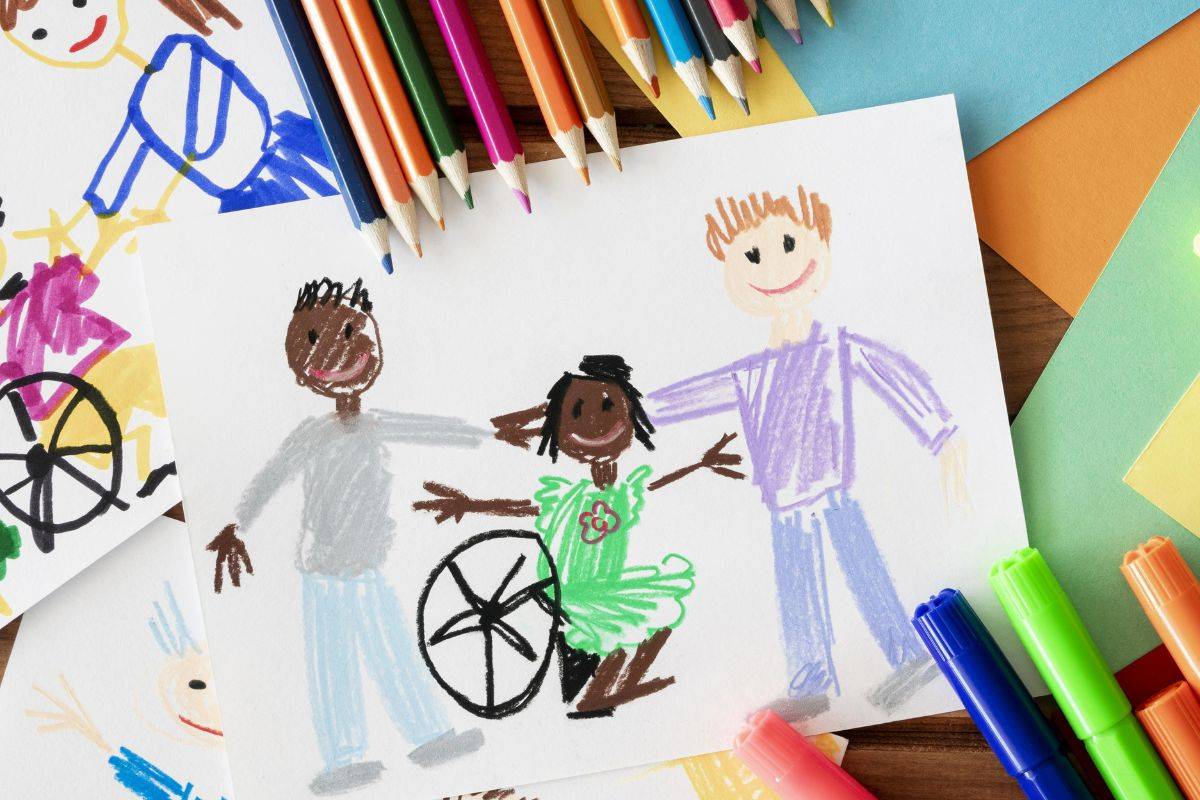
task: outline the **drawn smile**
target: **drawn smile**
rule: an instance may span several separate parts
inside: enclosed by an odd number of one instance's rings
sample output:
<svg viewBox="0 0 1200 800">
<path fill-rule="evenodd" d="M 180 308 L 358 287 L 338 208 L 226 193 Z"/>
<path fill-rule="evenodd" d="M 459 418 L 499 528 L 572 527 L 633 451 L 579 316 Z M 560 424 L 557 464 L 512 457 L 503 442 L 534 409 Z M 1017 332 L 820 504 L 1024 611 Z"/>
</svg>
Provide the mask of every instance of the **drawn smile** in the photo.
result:
<svg viewBox="0 0 1200 800">
<path fill-rule="evenodd" d="M 214 735 L 223 737 L 223 732 L 219 730 L 201 725 L 179 714 L 178 718 L 181 722 L 200 731 Z"/>
<path fill-rule="evenodd" d="M 783 294 L 790 292 L 798 288 L 802 285 L 811 277 L 815 270 L 817 265 L 815 259 L 810 259 L 809 263 L 800 276 L 790 283 L 782 287 L 769 289 L 750 284 L 751 288 L 765 295 L 769 296 Z"/>
<path fill-rule="evenodd" d="M 106 29 L 107 21 L 107 15 L 100 15 L 95 21 L 93 29 L 89 35 L 70 46 L 69 53 L 76 53 L 88 47 L 100 39 Z"/>
<path fill-rule="evenodd" d="M 342 382 L 350 380 L 358 376 L 366 367 L 370 357 L 370 353 L 364 352 L 358 356 L 350 366 L 341 370 L 324 370 L 311 367 L 306 370 L 310 376 L 326 382 Z"/>
<path fill-rule="evenodd" d="M 588 447 L 601 447 L 609 444 L 616 440 L 625 430 L 625 423 L 621 422 L 614 425 L 610 431 L 600 437 L 592 438 L 585 437 L 573 432 L 569 433 L 570 438 L 578 444 Z"/>
</svg>

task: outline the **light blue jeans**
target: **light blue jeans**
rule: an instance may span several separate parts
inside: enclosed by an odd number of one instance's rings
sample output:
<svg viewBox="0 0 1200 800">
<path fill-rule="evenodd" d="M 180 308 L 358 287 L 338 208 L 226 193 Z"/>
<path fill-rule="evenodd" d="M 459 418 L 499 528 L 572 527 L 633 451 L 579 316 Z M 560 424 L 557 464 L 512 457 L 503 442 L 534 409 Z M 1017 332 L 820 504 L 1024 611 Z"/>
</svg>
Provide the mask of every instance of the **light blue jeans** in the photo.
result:
<svg viewBox="0 0 1200 800">
<path fill-rule="evenodd" d="M 377 687 L 389 718 L 415 748 L 451 730 L 450 724 L 434 694 L 435 687 L 422 663 L 415 642 L 406 629 L 404 614 L 393 590 L 376 570 L 350 578 L 302 573 L 308 684 L 312 717 L 321 754 L 327 771 L 362 760 L 367 746 L 367 731 L 359 662 L 363 662 Z"/>
<path fill-rule="evenodd" d="M 799 698 L 841 693 L 831 652 L 835 639 L 830 614 L 823 540 L 826 531 L 861 616 L 890 666 L 896 669 L 911 661 L 927 657 L 902 606 L 891 577 L 859 504 L 843 490 L 832 490 L 826 495 L 827 507 L 807 507 L 774 515 L 772 529 L 777 592 L 782 624 L 782 635 L 790 675 L 789 696 Z"/>
</svg>

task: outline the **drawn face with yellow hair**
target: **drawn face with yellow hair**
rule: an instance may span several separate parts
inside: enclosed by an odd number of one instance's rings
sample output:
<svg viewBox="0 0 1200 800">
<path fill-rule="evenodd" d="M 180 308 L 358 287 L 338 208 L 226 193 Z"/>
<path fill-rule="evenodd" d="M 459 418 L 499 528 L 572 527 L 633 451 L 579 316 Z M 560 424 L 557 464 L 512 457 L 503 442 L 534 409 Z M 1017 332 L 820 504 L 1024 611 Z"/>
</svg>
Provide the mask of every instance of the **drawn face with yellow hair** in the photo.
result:
<svg viewBox="0 0 1200 800">
<path fill-rule="evenodd" d="M 128 22 L 124 0 L 0 0 L 0 26 L 9 40 L 29 55 L 51 66 L 86 69 L 104 66 L 118 53 L 128 33 Z"/>
</svg>

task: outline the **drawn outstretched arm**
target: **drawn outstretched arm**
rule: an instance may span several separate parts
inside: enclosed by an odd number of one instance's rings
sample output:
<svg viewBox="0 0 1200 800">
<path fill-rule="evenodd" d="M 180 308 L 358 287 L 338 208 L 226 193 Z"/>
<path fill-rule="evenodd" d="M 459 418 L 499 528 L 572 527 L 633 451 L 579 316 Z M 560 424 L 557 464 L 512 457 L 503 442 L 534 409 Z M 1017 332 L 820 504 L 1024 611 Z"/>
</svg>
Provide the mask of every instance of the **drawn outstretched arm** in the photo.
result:
<svg viewBox="0 0 1200 800">
<path fill-rule="evenodd" d="M 475 448 L 489 436 L 489 431 L 469 424 L 461 418 L 380 410 L 372 412 L 382 427 L 382 436 L 388 442 L 424 445 L 438 447 Z"/>
<path fill-rule="evenodd" d="M 423 488 L 435 498 L 414 502 L 412 506 L 414 510 L 431 512 L 435 514 L 435 522 L 439 524 L 451 518 L 460 523 L 466 514 L 479 514 L 504 517 L 536 517 L 539 513 L 539 506 L 530 499 L 473 499 L 461 491 L 437 482 L 428 481 L 423 484 Z"/>
<path fill-rule="evenodd" d="M 539 436 L 542 430 L 542 424 L 530 426 L 543 420 L 548 408 L 548 403 L 542 403 L 534 407 L 494 417 L 490 421 L 495 428 L 494 437 L 499 440 L 522 449 L 529 449 L 531 440 Z"/>
<path fill-rule="evenodd" d="M 36 684 L 32 688 L 53 706 L 54 710 L 38 709 L 25 709 L 25 716 L 42 721 L 36 726 L 39 734 L 58 731 L 75 731 L 104 752 L 110 754 L 115 751 L 104 739 L 64 675 L 60 673 L 58 677 L 64 696 L 60 697 Z"/>
<path fill-rule="evenodd" d="M 124 205 L 147 157 L 152 151 L 151 146 L 140 137 L 135 129 L 131 118 L 127 117 L 109 149 L 104 156 L 83 196 L 95 215 L 102 217 L 117 214 Z"/>
<path fill-rule="evenodd" d="M 707 469 L 721 476 L 736 480 L 744 479 L 746 474 L 728 467 L 741 465 L 742 457 L 738 454 L 723 452 L 724 447 L 737 437 L 737 433 L 727 433 L 718 442 L 704 452 L 698 461 L 669 473 L 650 483 L 647 487 L 649 491 L 654 491 L 677 481 L 702 469 Z"/>
<path fill-rule="evenodd" d="M 654 425 L 659 427 L 738 409 L 738 391 L 734 377 L 738 368 L 738 364 L 730 364 L 716 370 L 682 380 L 652 392 L 646 396 L 648 413 Z"/>
</svg>

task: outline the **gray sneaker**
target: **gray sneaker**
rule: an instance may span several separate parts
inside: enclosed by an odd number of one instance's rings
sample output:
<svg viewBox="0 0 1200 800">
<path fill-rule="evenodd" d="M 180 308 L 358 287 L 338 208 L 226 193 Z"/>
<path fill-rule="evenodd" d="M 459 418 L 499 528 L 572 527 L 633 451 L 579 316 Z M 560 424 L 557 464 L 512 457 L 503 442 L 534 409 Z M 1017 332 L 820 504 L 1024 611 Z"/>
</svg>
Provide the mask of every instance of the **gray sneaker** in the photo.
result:
<svg viewBox="0 0 1200 800">
<path fill-rule="evenodd" d="M 310 791 L 315 795 L 327 795 L 340 794 L 373 783 L 379 779 L 384 768 L 380 761 L 369 761 L 350 764 L 322 772 L 309 785 Z"/>
<path fill-rule="evenodd" d="M 419 746 L 408 754 L 409 760 L 421 767 L 429 767 L 444 763 L 478 750 L 484 744 L 484 738 L 480 729 L 474 728 L 459 734 L 452 729 Z"/>
</svg>

